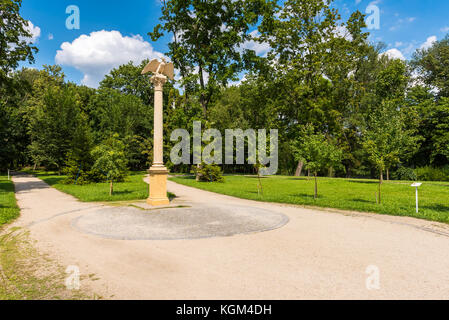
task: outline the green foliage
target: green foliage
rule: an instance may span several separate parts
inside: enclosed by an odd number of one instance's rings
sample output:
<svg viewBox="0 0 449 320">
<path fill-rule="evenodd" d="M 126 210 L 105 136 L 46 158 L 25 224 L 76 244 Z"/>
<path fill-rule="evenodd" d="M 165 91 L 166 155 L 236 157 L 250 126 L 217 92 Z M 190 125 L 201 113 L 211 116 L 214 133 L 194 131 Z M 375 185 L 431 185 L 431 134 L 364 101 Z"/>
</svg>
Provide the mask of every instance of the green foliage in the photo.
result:
<svg viewBox="0 0 449 320">
<path fill-rule="evenodd" d="M 436 42 L 429 48 L 419 49 L 414 55 L 411 64 L 413 68 L 419 76 L 419 79 L 423 81 L 427 86 L 437 88 L 439 97 L 449 97 L 449 76 L 448 78 L 449 70 L 449 34 L 443 39 Z"/>
<path fill-rule="evenodd" d="M 436 168 L 429 166 L 425 166 L 427 167 L 423 167 L 415 169 L 416 177 L 417 175 L 417 180 L 424 181 L 449 181 L 449 166 L 447 166 L 443 168 Z"/>
<path fill-rule="evenodd" d="M 65 165 L 67 155 L 74 145 L 75 133 L 80 134 L 76 126 L 85 124 L 86 120 L 81 120 L 78 97 L 75 95 L 74 88 L 51 85 L 45 89 L 42 96 L 30 101 L 30 117 L 29 130 L 32 142 L 29 147 L 30 154 L 34 162 L 42 164 L 49 168 L 55 168 L 61 171 Z"/>
<path fill-rule="evenodd" d="M 95 160 L 93 167 L 93 169 L 104 173 L 108 181 L 113 182 L 118 182 L 123 181 L 127 175 L 127 161 L 125 153 L 125 146 L 122 141 L 119 140 L 119 136 L 116 134 L 106 140 L 100 145 L 94 148 L 92 152 L 92 156 Z"/>
<path fill-rule="evenodd" d="M 418 179 L 416 172 L 411 168 L 410 168 L 402 166 L 398 168 L 398 170 L 394 173 L 393 177 L 398 180 L 413 181 L 419 180 Z"/>
<path fill-rule="evenodd" d="M 376 169 L 381 173 L 395 165 L 400 163 L 402 158 L 409 156 L 414 153 L 418 146 L 418 138 L 405 128 L 404 115 L 398 110 L 394 101 L 386 101 L 379 107 L 371 113 L 368 119 L 366 128 L 363 137 L 363 146 L 368 156 L 369 160 Z"/>
<path fill-rule="evenodd" d="M 221 169 L 218 165 L 212 164 L 213 165 L 208 165 L 203 163 L 198 167 L 194 167 L 198 181 L 205 182 L 224 182 L 225 180 Z"/>
<path fill-rule="evenodd" d="M 224 0 L 203 1 L 189 0 L 170 0 L 163 2 L 161 24 L 155 27 L 153 32 L 148 33 L 155 42 L 166 33 L 172 34 L 173 39 L 169 44 L 169 50 L 168 55 L 179 69 L 182 79 L 182 83 L 188 96 L 195 94 L 198 98 L 203 110 L 203 116 L 207 117 L 208 108 L 222 86 L 226 86 L 230 80 L 236 80 L 236 76 L 243 70 L 245 61 L 254 56 L 254 51 L 243 50 L 239 47 L 246 41 L 251 40 L 250 27 L 258 22 L 258 14 L 262 9 L 262 1 Z"/>
<path fill-rule="evenodd" d="M 312 125 L 306 125 L 303 129 L 300 137 L 293 147 L 296 161 L 303 161 L 307 169 L 308 169 L 316 175 L 322 170 L 331 167 L 338 167 L 341 165 L 342 151 L 336 146 L 324 135 L 319 133 L 315 133 Z"/>
<path fill-rule="evenodd" d="M 315 198 L 319 197 L 318 196 L 317 176 L 320 171 L 326 168 L 333 168 L 341 166 L 342 156 L 342 150 L 333 144 L 325 135 L 318 133 L 319 134 L 314 133 L 314 129 L 312 125 L 308 124 L 302 130 L 300 139 L 295 144 L 293 147 L 295 159 L 304 163 L 307 169 L 314 173 L 315 179 Z"/>
<path fill-rule="evenodd" d="M 32 36 L 30 32 L 26 29 L 29 22 L 20 16 L 20 8 L 23 0 L 2 0 L 0 3 L 0 84 L 0 94 L 4 95 L 5 85 L 8 80 L 8 74 L 18 66 L 19 62 L 28 60 L 32 64 L 34 61 L 33 52 L 37 53 L 37 48 L 29 43 L 29 40 Z"/>
</svg>

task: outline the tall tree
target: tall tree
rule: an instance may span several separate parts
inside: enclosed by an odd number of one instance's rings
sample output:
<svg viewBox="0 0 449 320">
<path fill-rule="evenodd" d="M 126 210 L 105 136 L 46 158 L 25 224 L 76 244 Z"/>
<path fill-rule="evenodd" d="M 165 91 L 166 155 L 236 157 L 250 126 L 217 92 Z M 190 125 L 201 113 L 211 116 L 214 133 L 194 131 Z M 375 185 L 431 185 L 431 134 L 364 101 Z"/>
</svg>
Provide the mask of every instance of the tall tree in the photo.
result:
<svg viewBox="0 0 449 320">
<path fill-rule="evenodd" d="M 430 48 L 417 50 L 413 57 L 411 64 L 418 76 L 418 79 L 422 81 L 427 85 L 437 90 L 438 97 L 449 97 L 449 34 L 443 40 L 435 42 Z"/>
<path fill-rule="evenodd" d="M 5 89 L 6 81 L 9 73 L 18 67 L 19 62 L 28 60 L 30 63 L 34 62 L 34 58 L 33 53 L 37 53 L 37 48 L 30 44 L 29 40 L 32 36 L 28 28 L 29 22 L 20 16 L 20 8 L 23 0 L 2 0 L 0 3 L 0 89 Z"/>
<path fill-rule="evenodd" d="M 272 49 L 268 55 L 269 68 L 262 69 L 266 75 L 268 71 L 276 76 L 275 82 L 278 93 L 277 105 L 279 126 L 285 134 L 286 140 L 295 140 L 302 126 L 308 123 L 314 123 L 316 129 L 327 135 L 333 135 L 342 130 L 341 118 L 350 98 L 342 95 L 343 91 L 350 93 L 351 75 L 356 69 L 357 57 L 361 60 L 362 52 L 358 47 L 365 47 L 367 35 L 362 32 L 364 26 L 363 17 L 359 12 L 354 13 L 346 23 L 342 23 L 339 13 L 332 5 L 332 1 L 322 0 L 288 0 L 276 7 L 272 15 L 265 17 L 259 29 L 261 33 L 259 41 L 268 43 Z M 303 163 L 298 161 L 296 175 L 300 174 Z M 335 101 L 337 89 L 340 93 L 339 101 Z"/>
<path fill-rule="evenodd" d="M 168 56 L 172 59 L 179 71 L 186 95 L 196 94 L 203 110 L 203 117 L 207 117 L 209 106 L 220 89 L 221 84 L 225 86 L 231 81 L 236 79 L 237 75 L 244 69 L 246 59 L 254 55 L 254 51 L 243 49 L 242 44 L 251 39 L 250 27 L 258 22 L 258 15 L 264 7 L 266 1 L 256 0 L 169 0 L 163 1 L 161 23 L 149 34 L 154 42 L 166 33 L 170 33 L 174 37 L 169 44 Z"/>
<path fill-rule="evenodd" d="M 363 133 L 363 146 L 368 156 L 369 160 L 378 172 L 379 176 L 378 203 L 382 203 L 382 195 L 381 186 L 383 182 L 383 176 L 386 170 L 390 168 L 392 165 L 400 163 L 403 158 L 407 158 L 411 153 L 415 152 L 418 142 L 418 138 L 405 128 L 404 116 L 396 104 L 394 100 L 390 101 L 384 101 L 379 107 L 372 111 L 367 121 L 367 126 Z"/>
</svg>

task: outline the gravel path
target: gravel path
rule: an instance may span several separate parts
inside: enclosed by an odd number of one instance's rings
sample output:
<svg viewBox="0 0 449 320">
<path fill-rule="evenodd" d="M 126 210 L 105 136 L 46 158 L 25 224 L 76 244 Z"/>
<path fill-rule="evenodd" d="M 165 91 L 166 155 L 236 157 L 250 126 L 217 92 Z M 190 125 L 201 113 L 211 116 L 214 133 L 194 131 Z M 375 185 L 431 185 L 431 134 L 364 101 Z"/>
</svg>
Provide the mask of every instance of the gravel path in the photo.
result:
<svg viewBox="0 0 449 320">
<path fill-rule="evenodd" d="M 221 208 L 248 207 L 279 213 L 288 217 L 289 222 L 281 228 L 270 231 L 221 237 L 186 240 L 116 240 L 85 232 L 73 226 L 74 222 L 112 208 L 99 204 L 87 204 L 49 187 L 39 179 L 25 176 L 13 177 L 16 193 L 22 216 L 14 225 L 29 229 L 39 248 L 64 265 L 77 265 L 83 275 L 96 274 L 95 289 L 104 296 L 122 299 L 386 299 L 449 299 L 449 226 L 411 218 L 325 211 L 242 200 L 195 189 L 168 182 L 169 190 L 178 196 L 174 204 L 187 207 L 216 206 Z M 374 278 L 379 271 L 379 282 Z M 371 290 L 367 289 L 367 277 Z"/>
</svg>

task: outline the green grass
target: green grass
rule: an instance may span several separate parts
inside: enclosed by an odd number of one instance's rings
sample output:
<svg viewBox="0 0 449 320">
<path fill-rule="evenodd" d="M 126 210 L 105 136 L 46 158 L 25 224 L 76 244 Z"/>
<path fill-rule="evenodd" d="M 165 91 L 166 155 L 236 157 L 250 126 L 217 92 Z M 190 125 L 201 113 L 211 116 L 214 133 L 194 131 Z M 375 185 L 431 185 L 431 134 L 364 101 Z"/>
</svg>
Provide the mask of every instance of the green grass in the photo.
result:
<svg viewBox="0 0 449 320">
<path fill-rule="evenodd" d="M 54 173 L 48 173 L 41 171 L 26 171 L 26 173 L 33 174 L 51 186 L 58 190 L 73 196 L 84 202 L 117 202 L 142 200 L 147 199 L 149 195 L 149 185 L 143 180 L 147 173 L 145 172 L 133 172 L 126 178 L 125 182 L 118 183 L 114 183 L 114 191 L 112 197 L 109 194 L 110 183 L 96 183 L 85 185 L 68 185 L 61 183 L 67 176 L 60 176 Z M 175 194 L 168 193 L 168 197 L 171 198 L 175 197 Z"/>
<path fill-rule="evenodd" d="M 141 172 L 134 172 L 129 175 L 125 182 L 119 183 L 114 183 L 114 192 L 112 196 L 109 196 L 109 183 L 100 183 L 84 185 L 66 185 L 61 182 L 67 177 L 49 173 L 38 172 L 33 174 L 51 186 L 63 192 L 70 194 L 84 202 L 100 202 L 119 201 L 140 200 L 147 199 L 149 190 L 148 185 L 142 180 L 147 173 Z"/>
<path fill-rule="evenodd" d="M 314 183 L 313 179 L 289 177 L 269 177 L 262 179 L 264 195 L 259 195 L 257 187 L 258 183 L 257 177 L 241 176 L 225 176 L 225 183 L 218 183 L 196 182 L 193 177 L 174 177 L 169 180 L 192 187 L 241 198 L 262 201 L 347 210 L 402 216 L 408 216 L 449 223 L 449 183 L 439 182 L 426 182 L 419 188 L 420 204 L 420 212 L 416 215 L 415 208 L 415 188 L 410 187 L 411 182 L 385 182 L 382 187 L 383 201 L 381 205 L 377 205 L 375 194 L 378 189 L 378 182 L 374 180 L 320 178 L 318 184 L 319 198 L 314 200 Z"/>
<path fill-rule="evenodd" d="M 0 233 L 0 300 L 94 300 L 102 298 L 86 288 L 94 280 L 90 277 L 80 276 L 81 286 L 80 290 L 68 290 L 65 286 L 65 279 L 67 275 L 64 268 L 46 255 L 39 253 L 30 239 L 28 232 L 16 228 Z"/>
<path fill-rule="evenodd" d="M 19 216 L 20 211 L 17 205 L 14 190 L 14 186 L 12 182 L 7 180 L 7 176 L 0 175 L 0 226 L 10 222 Z"/>
</svg>

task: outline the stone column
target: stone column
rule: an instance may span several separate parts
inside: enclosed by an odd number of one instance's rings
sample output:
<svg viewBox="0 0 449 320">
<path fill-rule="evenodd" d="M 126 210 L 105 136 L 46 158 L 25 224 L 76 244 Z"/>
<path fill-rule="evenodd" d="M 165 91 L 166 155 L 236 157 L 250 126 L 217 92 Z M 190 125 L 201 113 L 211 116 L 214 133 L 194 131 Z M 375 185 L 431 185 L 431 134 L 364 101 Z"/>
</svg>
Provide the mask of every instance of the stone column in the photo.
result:
<svg viewBox="0 0 449 320">
<path fill-rule="evenodd" d="M 154 106 L 154 130 L 153 153 L 154 159 L 153 164 L 149 171 L 150 175 L 149 197 L 147 203 L 153 206 L 169 205 L 169 200 L 167 196 L 167 179 L 168 171 L 164 165 L 163 158 L 163 87 L 167 81 L 167 77 L 160 74 L 156 74 L 151 79 L 155 89 Z"/>
</svg>

